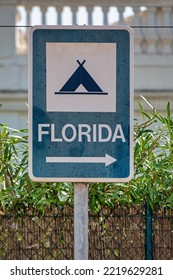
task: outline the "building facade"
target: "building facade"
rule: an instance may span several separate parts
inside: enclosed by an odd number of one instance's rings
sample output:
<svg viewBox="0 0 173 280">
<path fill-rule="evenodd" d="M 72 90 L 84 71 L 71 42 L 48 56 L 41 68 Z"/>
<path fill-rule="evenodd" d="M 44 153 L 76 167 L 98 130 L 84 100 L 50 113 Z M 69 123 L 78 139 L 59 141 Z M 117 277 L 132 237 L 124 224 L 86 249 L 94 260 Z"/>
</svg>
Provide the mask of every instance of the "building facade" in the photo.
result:
<svg viewBox="0 0 173 280">
<path fill-rule="evenodd" d="M 134 60 L 135 67 L 134 72 L 135 106 L 135 118 L 139 118 L 139 107 L 136 102 L 141 99 L 140 95 L 146 97 L 161 113 L 165 112 L 166 105 L 168 101 L 173 102 L 173 0 L 145 0 L 141 1 L 135 0 L 130 1 L 124 0 L 46 0 L 0 0 L 0 100 L 0 122 L 14 128 L 22 128 L 27 126 L 28 96 L 28 33 L 30 26 L 37 24 L 56 24 L 61 25 L 65 24 L 110 25 L 129 25 L 133 28 L 135 37 Z M 148 110 L 147 103 L 144 107 Z"/>
</svg>

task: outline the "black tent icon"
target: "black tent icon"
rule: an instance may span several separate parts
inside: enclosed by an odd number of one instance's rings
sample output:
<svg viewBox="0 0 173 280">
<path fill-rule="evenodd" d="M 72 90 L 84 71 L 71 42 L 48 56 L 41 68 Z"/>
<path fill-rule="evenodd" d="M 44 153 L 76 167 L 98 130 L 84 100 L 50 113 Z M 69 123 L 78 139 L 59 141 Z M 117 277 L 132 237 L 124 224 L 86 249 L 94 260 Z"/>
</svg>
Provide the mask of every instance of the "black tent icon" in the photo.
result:
<svg viewBox="0 0 173 280">
<path fill-rule="evenodd" d="M 55 94 L 96 94 L 105 95 L 109 94 L 107 92 L 103 92 L 101 88 L 99 86 L 94 80 L 88 72 L 83 66 L 86 61 L 85 59 L 81 64 L 78 59 L 77 61 L 79 65 L 75 72 L 72 75 L 63 86 L 60 90 L 59 92 L 55 92 Z M 80 92 L 76 91 L 81 84 L 86 90 L 86 92 Z"/>
</svg>

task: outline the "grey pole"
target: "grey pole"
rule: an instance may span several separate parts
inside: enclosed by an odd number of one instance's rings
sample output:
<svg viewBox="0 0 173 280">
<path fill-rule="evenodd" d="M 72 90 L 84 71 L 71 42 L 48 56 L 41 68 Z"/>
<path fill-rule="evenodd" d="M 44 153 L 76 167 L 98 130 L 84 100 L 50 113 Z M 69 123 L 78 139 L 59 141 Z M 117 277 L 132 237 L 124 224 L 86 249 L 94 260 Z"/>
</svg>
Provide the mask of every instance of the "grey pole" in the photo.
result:
<svg viewBox="0 0 173 280">
<path fill-rule="evenodd" d="M 88 258 L 88 185 L 83 183 L 75 183 L 74 190 L 74 259 L 77 260 L 87 260 Z"/>
</svg>

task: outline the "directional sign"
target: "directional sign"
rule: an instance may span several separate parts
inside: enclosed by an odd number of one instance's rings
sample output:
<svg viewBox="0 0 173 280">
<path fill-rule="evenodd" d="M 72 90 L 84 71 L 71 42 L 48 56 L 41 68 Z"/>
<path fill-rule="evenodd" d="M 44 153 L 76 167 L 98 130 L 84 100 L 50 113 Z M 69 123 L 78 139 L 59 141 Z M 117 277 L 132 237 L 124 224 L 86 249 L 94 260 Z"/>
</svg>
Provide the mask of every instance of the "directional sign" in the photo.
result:
<svg viewBox="0 0 173 280">
<path fill-rule="evenodd" d="M 80 26 L 74 27 L 58 26 L 39 26 L 31 29 L 29 39 L 29 176 L 36 181 L 106 182 L 122 182 L 129 181 L 133 175 L 133 56 L 133 31 L 128 27 L 94 27 Z"/>
</svg>

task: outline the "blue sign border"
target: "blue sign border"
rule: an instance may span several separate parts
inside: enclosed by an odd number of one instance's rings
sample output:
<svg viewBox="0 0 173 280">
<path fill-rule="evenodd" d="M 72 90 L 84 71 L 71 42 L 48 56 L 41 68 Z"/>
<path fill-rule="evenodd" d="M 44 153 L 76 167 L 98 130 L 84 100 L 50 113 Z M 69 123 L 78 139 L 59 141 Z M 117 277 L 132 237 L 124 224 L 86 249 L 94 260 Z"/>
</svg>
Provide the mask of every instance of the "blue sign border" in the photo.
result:
<svg viewBox="0 0 173 280">
<path fill-rule="evenodd" d="M 51 26 L 38 26 L 31 29 L 29 39 L 29 94 L 30 98 L 29 105 L 29 174 L 33 181 L 56 181 L 93 182 L 97 181 L 106 182 L 125 182 L 130 180 L 133 175 L 133 31 L 128 27 L 75 27 L 63 26 L 59 27 Z M 102 43 L 116 43 L 117 48 L 116 83 L 116 106 L 117 108 L 116 113 L 68 112 L 46 112 L 46 42 L 64 42 L 69 43 L 73 42 Z M 115 124 L 122 124 L 124 135 L 126 140 L 125 144 L 118 140 L 114 143 L 79 143 L 75 141 L 72 143 L 38 143 L 38 123 L 57 123 L 57 119 L 60 126 L 70 123 L 77 127 L 78 123 L 96 124 L 103 123 L 107 124 L 111 127 Z M 46 163 L 45 159 L 48 154 L 50 156 L 69 157 L 67 156 L 76 157 L 93 157 L 98 156 L 102 157 L 106 154 L 116 157 L 117 161 L 109 166 L 103 164 L 91 163 Z"/>
</svg>

